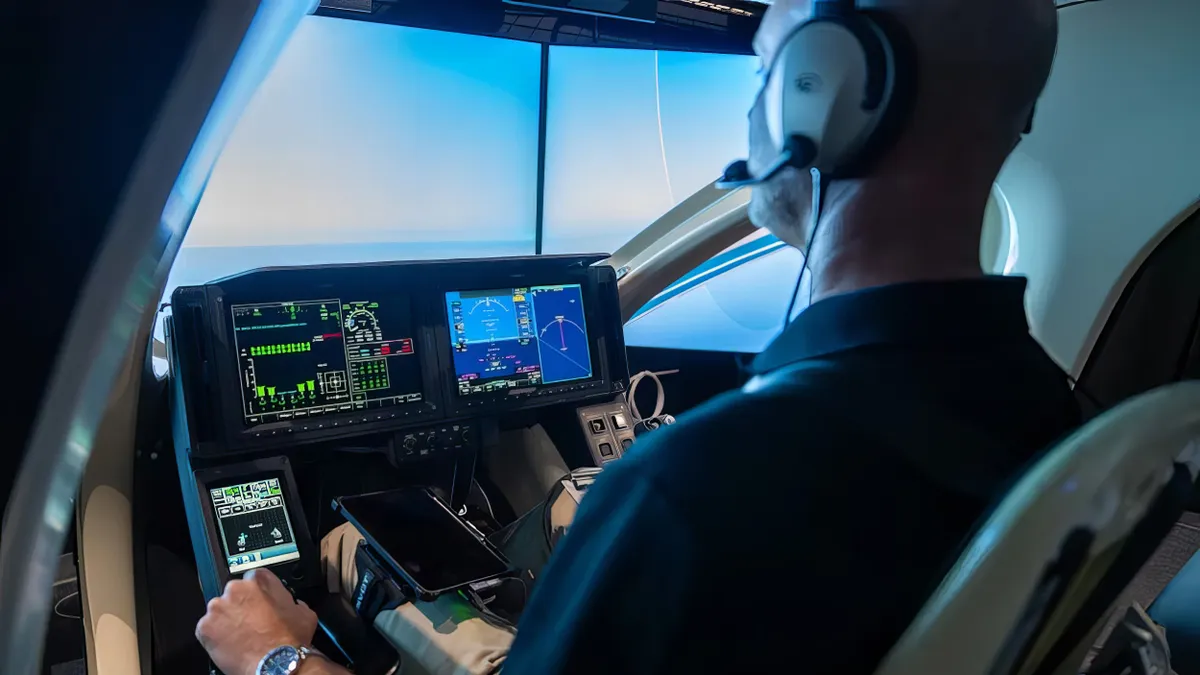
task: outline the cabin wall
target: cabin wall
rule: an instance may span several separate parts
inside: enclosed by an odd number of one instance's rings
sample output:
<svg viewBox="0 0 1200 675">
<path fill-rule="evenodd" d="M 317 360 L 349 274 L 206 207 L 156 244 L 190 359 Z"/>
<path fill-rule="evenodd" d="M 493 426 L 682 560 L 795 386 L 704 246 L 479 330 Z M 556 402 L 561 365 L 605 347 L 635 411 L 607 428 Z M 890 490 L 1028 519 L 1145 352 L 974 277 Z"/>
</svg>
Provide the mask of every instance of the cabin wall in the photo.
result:
<svg viewBox="0 0 1200 675">
<path fill-rule="evenodd" d="M 1144 250 L 1200 198 L 1200 24 L 1200 3 L 1193 0 L 1105 0 L 1061 10 L 1059 51 L 1052 77 L 1038 110 L 1034 133 L 1025 139 L 1002 172 L 999 183 L 1012 208 L 1018 242 L 1014 273 L 1029 276 L 1031 291 L 1026 302 L 1034 333 L 1058 362 L 1078 374 L 1116 294 L 1149 251 Z"/>
</svg>

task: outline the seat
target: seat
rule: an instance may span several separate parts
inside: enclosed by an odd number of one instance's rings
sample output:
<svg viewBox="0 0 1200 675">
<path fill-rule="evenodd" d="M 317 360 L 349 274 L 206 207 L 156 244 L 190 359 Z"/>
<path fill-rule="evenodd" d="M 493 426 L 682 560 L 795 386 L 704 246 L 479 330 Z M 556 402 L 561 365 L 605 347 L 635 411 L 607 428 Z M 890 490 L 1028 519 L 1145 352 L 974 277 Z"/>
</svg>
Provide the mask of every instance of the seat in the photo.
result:
<svg viewBox="0 0 1200 675">
<path fill-rule="evenodd" d="M 1200 381 L 1170 385 L 1133 398 L 1094 419 L 1049 452 L 1018 481 L 987 518 L 948 575 L 877 670 L 877 675 L 912 675 L 934 673 L 965 675 L 1032 675 L 1078 673 L 1115 600 L 1169 532 L 1191 498 L 1200 466 Z"/>
<path fill-rule="evenodd" d="M 1150 617 L 1165 627 L 1172 652 L 1172 663 L 1177 673 L 1200 673 L 1200 553 L 1196 553 L 1159 596 L 1150 609 Z"/>
</svg>

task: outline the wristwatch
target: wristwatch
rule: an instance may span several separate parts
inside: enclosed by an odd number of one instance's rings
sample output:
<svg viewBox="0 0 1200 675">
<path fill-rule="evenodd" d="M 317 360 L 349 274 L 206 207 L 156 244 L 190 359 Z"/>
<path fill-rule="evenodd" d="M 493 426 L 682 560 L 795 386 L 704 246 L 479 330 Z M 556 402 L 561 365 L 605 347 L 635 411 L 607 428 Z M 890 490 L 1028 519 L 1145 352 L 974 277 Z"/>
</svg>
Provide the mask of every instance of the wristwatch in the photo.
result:
<svg viewBox="0 0 1200 675">
<path fill-rule="evenodd" d="M 258 664 L 256 675 L 290 675 L 298 670 L 304 660 L 317 653 L 309 647 L 303 645 L 297 646 L 284 645 L 276 648 L 267 653 Z"/>
</svg>

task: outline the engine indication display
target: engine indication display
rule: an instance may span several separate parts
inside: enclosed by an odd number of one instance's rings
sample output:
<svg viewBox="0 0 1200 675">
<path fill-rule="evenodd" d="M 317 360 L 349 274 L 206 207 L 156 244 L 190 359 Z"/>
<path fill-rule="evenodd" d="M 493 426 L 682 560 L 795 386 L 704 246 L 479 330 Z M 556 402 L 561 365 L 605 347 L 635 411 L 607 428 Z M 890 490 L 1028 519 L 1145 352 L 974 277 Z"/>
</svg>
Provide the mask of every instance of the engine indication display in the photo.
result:
<svg viewBox="0 0 1200 675">
<path fill-rule="evenodd" d="M 246 426 L 420 402 L 422 398 L 421 366 L 415 354 L 410 307 L 407 302 L 346 301 L 336 298 L 235 305 L 231 307 L 235 346 L 239 360 L 244 422 Z"/>
<path fill-rule="evenodd" d="M 446 293 L 446 305 L 459 395 L 472 395 L 590 378 L 593 373 L 581 286 L 577 284 L 472 291 L 455 291 Z"/>
</svg>

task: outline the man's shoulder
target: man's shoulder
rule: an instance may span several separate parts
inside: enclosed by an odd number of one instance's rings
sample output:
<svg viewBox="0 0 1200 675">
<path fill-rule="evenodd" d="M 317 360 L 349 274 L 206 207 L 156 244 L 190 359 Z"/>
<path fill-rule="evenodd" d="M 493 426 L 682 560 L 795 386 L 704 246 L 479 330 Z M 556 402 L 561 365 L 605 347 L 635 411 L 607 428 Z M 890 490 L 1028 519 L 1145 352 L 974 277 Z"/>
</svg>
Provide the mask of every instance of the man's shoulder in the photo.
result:
<svg viewBox="0 0 1200 675">
<path fill-rule="evenodd" d="M 722 441 L 792 435 L 797 429 L 823 414 L 817 407 L 816 394 L 801 387 L 791 387 L 767 391 L 749 392 L 742 390 L 726 392 L 680 415 L 676 424 L 665 426 L 638 441 L 655 452 L 654 457 L 666 459 L 667 455 L 679 452 L 690 454 L 723 454 Z"/>
<path fill-rule="evenodd" d="M 863 445 L 855 423 L 821 404 L 818 393 L 801 387 L 756 392 L 736 391 L 725 393 L 680 416 L 676 424 L 664 427 L 640 438 L 627 455 L 608 469 L 621 474 L 621 481 L 652 481 L 674 500 L 685 503 L 697 499 L 714 499 L 728 492 L 730 498 L 751 489 L 751 484 L 766 488 L 784 480 L 797 484 L 810 479 L 835 478 L 852 459 L 850 454 L 836 450 Z"/>
<path fill-rule="evenodd" d="M 770 440 L 784 444 L 818 443 L 827 437 L 854 433 L 856 424 L 828 398 L 828 382 L 802 375 L 767 387 L 749 387 L 724 393 L 682 414 L 677 423 L 645 436 L 646 445 L 654 447 L 655 456 L 666 460 L 674 453 L 724 455 L 727 447 L 720 442 L 734 440 L 742 447 L 749 440 Z"/>
</svg>

